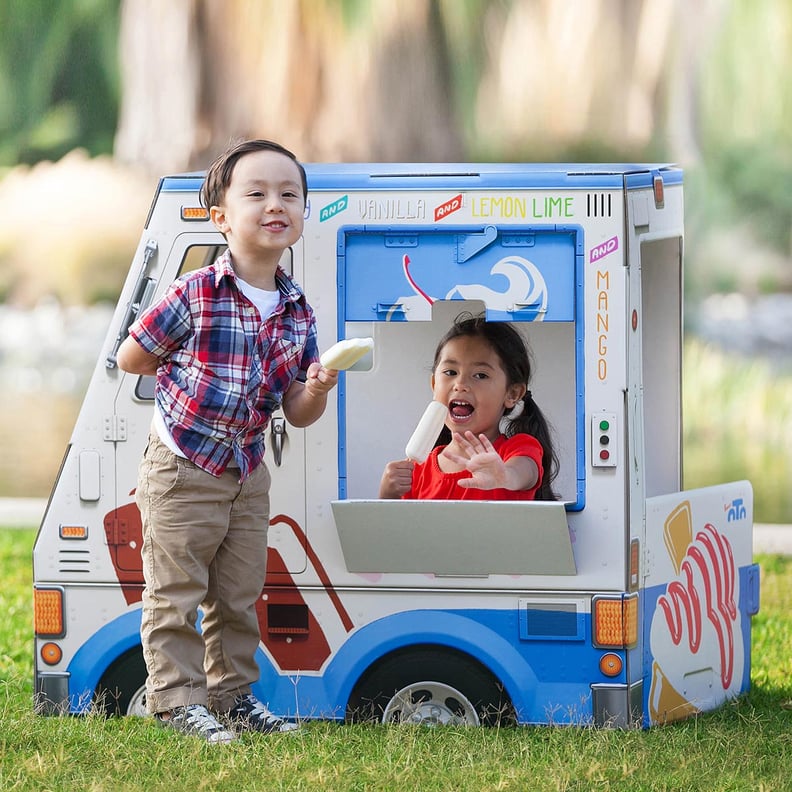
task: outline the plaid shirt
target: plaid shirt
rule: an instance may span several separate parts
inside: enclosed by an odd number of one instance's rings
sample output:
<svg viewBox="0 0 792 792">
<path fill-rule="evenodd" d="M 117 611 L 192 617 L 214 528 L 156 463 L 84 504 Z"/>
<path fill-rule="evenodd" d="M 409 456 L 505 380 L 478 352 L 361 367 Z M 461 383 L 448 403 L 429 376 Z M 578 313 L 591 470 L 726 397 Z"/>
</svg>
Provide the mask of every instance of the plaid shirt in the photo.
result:
<svg viewBox="0 0 792 792">
<path fill-rule="evenodd" d="M 173 438 L 186 457 L 207 472 L 218 477 L 234 459 L 240 469 L 241 481 L 264 459 L 264 429 L 293 381 L 318 357 L 315 317 L 299 286 L 279 268 L 275 279 L 282 298 L 275 312 L 262 320 L 255 306 L 239 291 L 228 251 L 212 265 L 190 273 L 172 283 L 165 295 L 130 327 L 129 333 L 146 351 L 162 359 L 157 374 L 155 401 Z"/>
</svg>

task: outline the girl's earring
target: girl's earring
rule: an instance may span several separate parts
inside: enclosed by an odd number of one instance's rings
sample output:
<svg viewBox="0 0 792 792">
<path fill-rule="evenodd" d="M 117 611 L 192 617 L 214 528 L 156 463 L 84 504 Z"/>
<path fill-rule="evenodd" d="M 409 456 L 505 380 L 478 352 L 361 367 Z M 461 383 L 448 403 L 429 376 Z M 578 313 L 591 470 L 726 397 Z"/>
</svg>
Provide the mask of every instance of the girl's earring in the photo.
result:
<svg viewBox="0 0 792 792">
<path fill-rule="evenodd" d="M 524 412 L 524 403 L 522 399 L 517 401 L 508 413 L 504 413 L 499 422 L 499 430 L 502 434 L 506 434 L 512 422 L 518 418 Z"/>
</svg>

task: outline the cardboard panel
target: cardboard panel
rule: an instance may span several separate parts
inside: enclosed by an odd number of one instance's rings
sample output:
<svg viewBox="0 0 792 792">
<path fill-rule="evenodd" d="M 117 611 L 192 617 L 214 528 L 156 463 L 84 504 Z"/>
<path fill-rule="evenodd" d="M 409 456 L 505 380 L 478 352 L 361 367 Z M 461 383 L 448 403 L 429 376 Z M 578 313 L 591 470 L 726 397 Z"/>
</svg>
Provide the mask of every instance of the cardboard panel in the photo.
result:
<svg viewBox="0 0 792 792">
<path fill-rule="evenodd" d="M 575 575 L 576 571 L 564 504 L 557 502 L 359 500 L 332 502 L 333 513 L 347 569 L 351 572 L 431 573 L 441 575 L 482 575 L 499 574 L 522 575 Z"/>
</svg>

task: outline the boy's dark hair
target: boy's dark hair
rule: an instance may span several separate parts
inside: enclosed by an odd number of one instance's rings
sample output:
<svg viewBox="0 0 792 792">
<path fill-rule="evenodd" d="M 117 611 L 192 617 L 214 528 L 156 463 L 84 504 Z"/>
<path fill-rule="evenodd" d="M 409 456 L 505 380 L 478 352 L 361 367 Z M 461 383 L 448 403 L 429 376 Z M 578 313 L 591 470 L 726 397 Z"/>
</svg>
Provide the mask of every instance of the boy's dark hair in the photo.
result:
<svg viewBox="0 0 792 792">
<path fill-rule="evenodd" d="M 208 169 L 200 194 L 201 203 L 207 210 L 214 206 L 221 205 L 226 191 L 231 181 L 234 168 L 241 157 L 247 154 L 259 151 L 271 151 L 285 155 L 294 161 L 300 172 L 304 196 L 307 200 L 308 189 L 306 171 L 293 153 L 279 144 L 269 140 L 257 139 L 243 141 L 233 146 L 217 158 Z"/>
<path fill-rule="evenodd" d="M 532 371 L 531 355 L 523 336 L 507 322 L 489 322 L 482 316 L 475 316 L 469 313 L 463 313 L 456 317 L 452 326 L 437 345 L 432 370 L 437 368 L 444 346 L 451 340 L 461 337 L 478 337 L 490 345 L 499 358 L 509 384 L 524 384 L 527 388 L 530 383 Z M 536 500 L 558 500 L 551 484 L 558 474 L 559 462 L 553 445 L 550 427 L 528 389 L 523 399 L 523 413 L 510 422 L 506 433 L 509 437 L 518 433 L 529 434 L 538 440 L 543 450 L 542 461 L 543 473 L 542 482 L 536 493 Z M 450 431 L 444 427 L 435 445 L 446 445 L 451 441 Z"/>
</svg>

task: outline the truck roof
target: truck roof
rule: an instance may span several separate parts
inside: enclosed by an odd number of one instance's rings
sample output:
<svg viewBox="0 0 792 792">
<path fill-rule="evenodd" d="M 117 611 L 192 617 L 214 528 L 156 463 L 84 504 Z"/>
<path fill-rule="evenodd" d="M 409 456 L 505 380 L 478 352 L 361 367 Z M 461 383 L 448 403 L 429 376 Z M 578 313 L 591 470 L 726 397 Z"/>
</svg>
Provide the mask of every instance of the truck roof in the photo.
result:
<svg viewBox="0 0 792 792">
<path fill-rule="evenodd" d="M 661 173 L 665 184 L 682 183 L 682 170 L 672 163 L 366 163 L 304 163 L 310 190 L 364 190 L 373 188 L 408 189 L 438 188 L 443 189 L 545 188 L 608 189 L 634 188 L 651 186 L 653 177 Z M 203 183 L 205 172 L 192 172 L 162 177 L 160 189 L 167 192 L 197 191 Z"/>
</svg>

